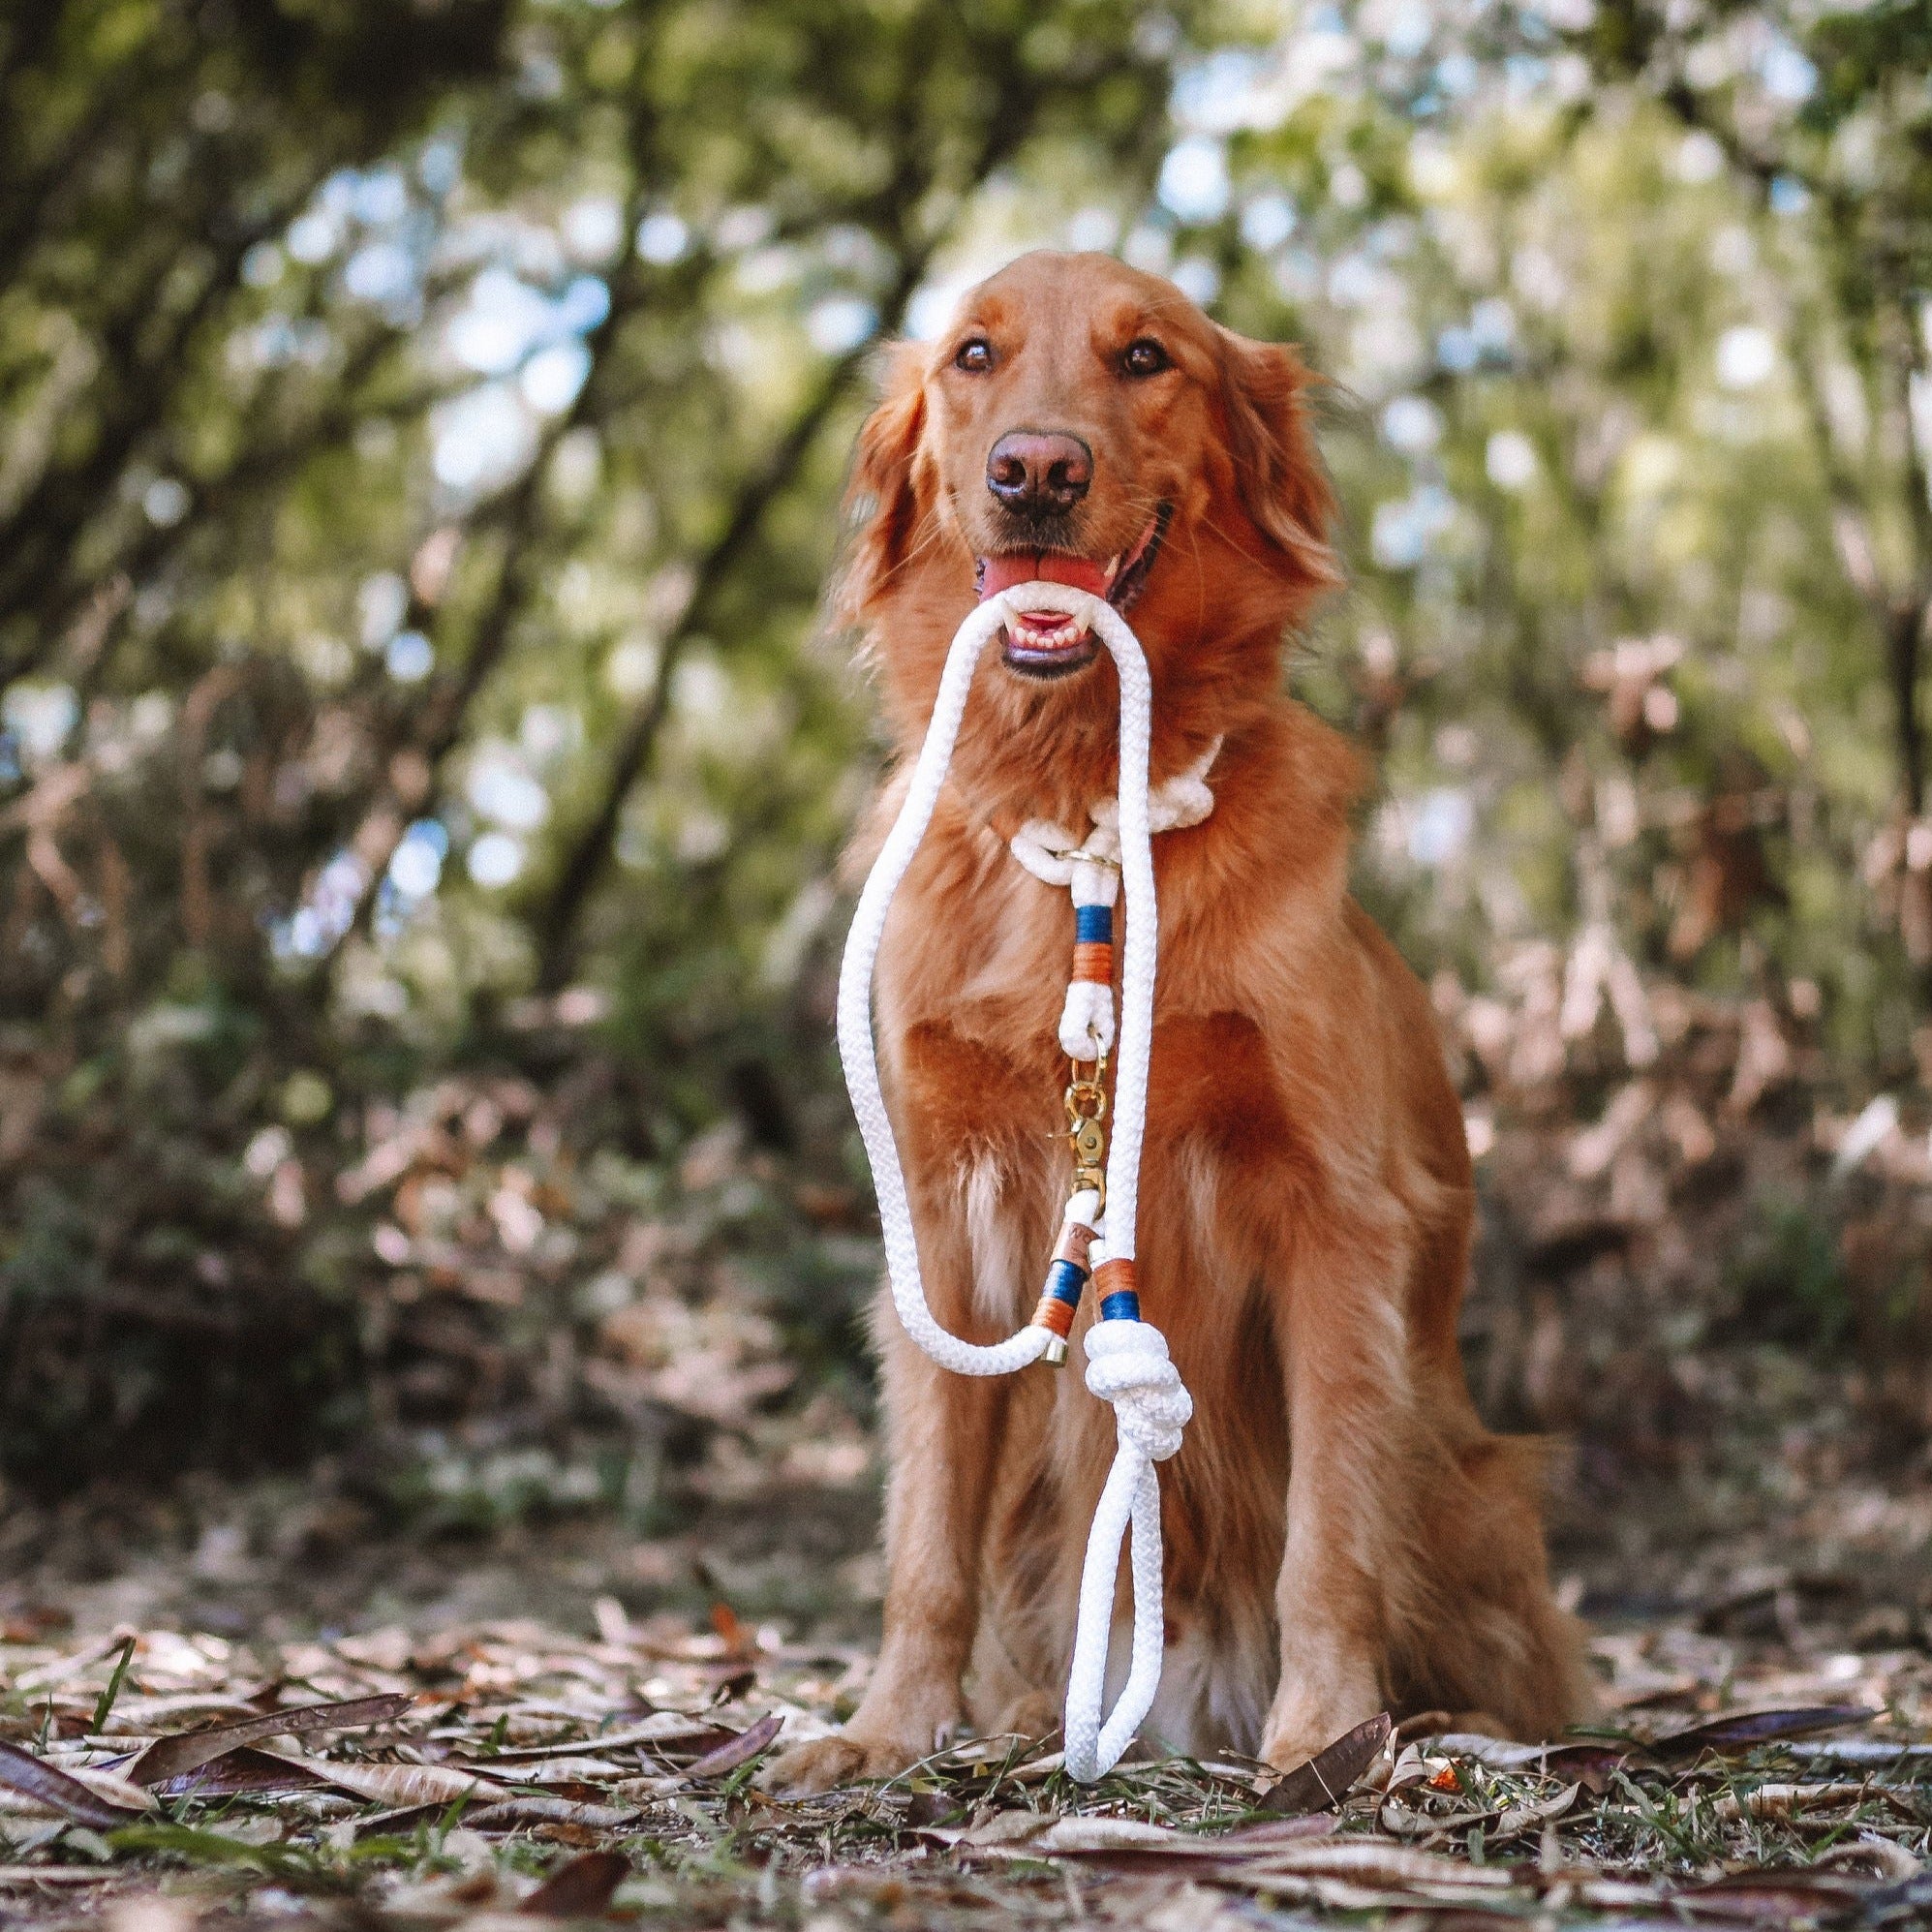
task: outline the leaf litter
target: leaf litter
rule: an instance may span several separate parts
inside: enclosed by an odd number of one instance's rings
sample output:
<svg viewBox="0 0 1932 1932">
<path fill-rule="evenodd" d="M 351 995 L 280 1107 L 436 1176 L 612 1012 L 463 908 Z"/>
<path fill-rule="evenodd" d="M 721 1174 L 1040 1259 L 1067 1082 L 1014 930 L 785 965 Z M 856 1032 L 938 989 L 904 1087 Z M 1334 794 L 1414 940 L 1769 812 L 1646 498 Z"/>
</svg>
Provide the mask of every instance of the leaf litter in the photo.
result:
<svg viewBox="0 0 1932 1932">
<path fill-rule="evenodd" d="M 1881 1929 L 1932 1920 L 1932 1663 L 1915 1650 L 1860 1654 L 1713 1640 L 1678 1623 L 1600 1639 L 1601 1714 L 1590 1732 L 1544 1746 L 1498 1739 L 1444 1714 L 1361 1725 L 1285 1777 L 1257 1763 L 1144 1755 L 1084 1792 L 1067 1781 L 1054 1738 L 962 1738 L 894 1781 L 782 1803 L 758 1790 L 759 1763 L 783 1739 L 819 1734 L 851 1705 L 869 1665 L 864 1653 L 787 1641 L 719 1607 L 706 1623 L 662 1615 L 635 1624 L 607 1598 L 580 1633 L 531 1620 L 251 1644 L 160 1629 L 65 1641 L 23 1627 L 0 1650 L 0 1918 L 50 1926 L 153 1906 L 169 1932 L 255 1921 L 334 1928 L 485 1927 L 505 1916 L 692 1928 L 761 1923 L 834 1932 L 872 1923 L 922 1927 L 1096 1922 L 1228 1928 L 1371 1915 L 1417 1926 L 1757 1924 Z"/>
</svg>

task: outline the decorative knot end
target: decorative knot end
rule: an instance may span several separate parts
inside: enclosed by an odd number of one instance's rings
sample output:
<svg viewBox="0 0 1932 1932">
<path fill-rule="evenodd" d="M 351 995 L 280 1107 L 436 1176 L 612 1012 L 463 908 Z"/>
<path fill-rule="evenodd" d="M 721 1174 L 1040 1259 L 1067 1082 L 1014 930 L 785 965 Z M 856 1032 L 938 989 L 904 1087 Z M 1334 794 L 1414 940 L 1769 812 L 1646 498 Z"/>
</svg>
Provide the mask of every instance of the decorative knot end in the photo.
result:
<svg viewBox="0 0 1932 1932">
<path fill-rule="evenodd" d="M 1087 1385 L 1093 1395 L 1114 1404 L 1119 1437 L 1136 1445 L 1152 1462 L 1168 1459 L 1181 1448 L 1184 1426 L 1193 1413 L 1193 1404 L 1171 1360 L 1163 1334 L 1152 1325 L 1138 1321 L 1114 1319 L 1095 1323 L 1086 1334 Z"/>
</svg>

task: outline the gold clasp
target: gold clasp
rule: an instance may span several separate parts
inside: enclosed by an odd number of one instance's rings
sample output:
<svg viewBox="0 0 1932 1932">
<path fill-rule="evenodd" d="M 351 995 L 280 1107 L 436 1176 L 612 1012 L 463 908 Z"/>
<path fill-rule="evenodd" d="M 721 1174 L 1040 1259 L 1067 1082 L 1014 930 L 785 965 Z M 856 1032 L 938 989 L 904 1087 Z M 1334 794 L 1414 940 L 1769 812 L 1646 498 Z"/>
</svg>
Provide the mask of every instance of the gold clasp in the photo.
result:
<svg viewBox="0 0 1932 1932">
<path fill-rule="evenodd" d="M 1060 862 L 1092 864 L 1118 872 L 1123 871 L 1120 859 L 1092 851 L 1084 846 L 1067 848 L 1044 847 L 1049 857 Z"/>
<path fill-rule="evenodd" d="M 1108 1102 L 1105 1087 L 1106 1057 L 1104 1052 L 1097 1057 L 1090 1075 L 1085 1071 L 1083 1062 L 1072 1062 L 1073 1076 L 1063 1094 L 1074 1164 L 1073 1192 L 1094 1190 L 1104 1210 L 1106 1191 L 1105 1176 L 1106 1135 L 1103 1123 Z"/>
<path fill-rule="evenodd" d="M 1103 1051 L 1095 1059 L 1091 1074 L 1086 1073 L 1084 1061 L 1070 1061 L 1072 1077 L 1065 1090 L 1064 1099 L 1070 1124 L 1077 1125 L 1083 1120 L 1097 1122 L 1104 1118 L 1108 1104 L 1104 1082 L 1107 1060 Z"/>
</svg>

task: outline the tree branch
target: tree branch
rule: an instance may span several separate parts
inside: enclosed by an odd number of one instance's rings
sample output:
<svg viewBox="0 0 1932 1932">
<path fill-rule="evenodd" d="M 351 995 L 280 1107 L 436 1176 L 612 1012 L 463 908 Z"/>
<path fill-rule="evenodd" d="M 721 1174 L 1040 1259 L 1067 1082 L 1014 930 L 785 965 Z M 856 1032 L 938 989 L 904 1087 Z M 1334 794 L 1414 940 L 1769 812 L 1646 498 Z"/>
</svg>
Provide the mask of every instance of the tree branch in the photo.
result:
<svg viewBox="0 0 1932 1932">
<path fill-rule="evenodd" d="M 625 802 L 651 758 L 668 712 L 674 671 L 685 650 L 702 630 L 716 597 L 758 534 L 767 510 L 797 474 L 828 417 L 851 386 L 881 332 L 896 330 L 925 270 L 925 256 L 907 263 L 877 330 L 833 364 L 765 460 L 742 485 L 722 531 L 698 563 L 684 612 L 663 641 L 651 694 L 631 711 L 611 759 L 598 811 L 578 833 L 535 923 L 540 949 L 540 983 L 552 991 L 568 977 L 574 960 L 574 935 L 583 907 L 612 852 Z"/>
<path fill-rule="evenodd" d="M 1859 208 L 1845 191 L 1790 161 L 1758 152 L 1679 76 L 1656 89 L 1658 98 L 1682 124 L 1716 140 L 1733 173 L 1752 185 L 1763 206 L 1781 174 L 1799 180 L 1820 203 L 1828 282 L 1843 310 L 1855 313 L 1862 306 L 1881 333 L 1880 357 L 1891 366 L 1894 411 L 1905 410 L 1903 496 L 1911 551 L 1903 583 L 1887 583 L 1865 487 L 1838 457 L 1818 371 L 1801 352 L 1793 357 L 1797 387 L 1831 508 L 1835 550 L 1847 583 L 1864 606 L 1880 641 L 1884 670 L 1893 704 L 1894 745 L 1901 803 L 1914 818 L 1923 810 L 1925 790 L 1925 733 L 1919 711 L 1922 655 L 1932 612 L 1932 502 L 1927 495 L 1927 475 L 1909 421 L 1909 383 L 1920 370 L 1909 276 L 1901 283 L 1896 261 L 1860 261 L 1859 278 L 1877 285 L 1882 293 L 1861 305 L 1846 291 L 1847 272 L 1833 257 L 1854 246 Z"/>
<path fill-rule="evenodd" d="M 548 991 L 562 986 L 575 969 L 578 928 L 591 894 L 609 862 L 627 799 L 651 762 L 668 714 L 673 672 L 690 640 L 703 631 L 713 600 L 756 535 L 766 512 L 802 465 L 820 430 L 882 335 L 897 333 L 912 295 L 965 210 L 967 197 L 1027 140 L 1047 89 L 1038 79 L 1009 68 L 951 211 L 921 242 L 903 251 L 899 274 L 873 336 L 827 370 L 824 380 L 761 467 L 743 485 L 723 531 L 699 562 L 684 613 L 663 643 L 652 690 L 628 719 L 612 756 L 597 812 L 577 835 L 534 923 L 539 942 L 539 983 Z M 903 165 L 923 173 L 925 157 L 917 155 L 917 128 L 905 117 L 899 131 L 909 149 Z M 925 194 L 906 191 L 897 201 L 901 211 L 916 207 Z"/>
</svg>

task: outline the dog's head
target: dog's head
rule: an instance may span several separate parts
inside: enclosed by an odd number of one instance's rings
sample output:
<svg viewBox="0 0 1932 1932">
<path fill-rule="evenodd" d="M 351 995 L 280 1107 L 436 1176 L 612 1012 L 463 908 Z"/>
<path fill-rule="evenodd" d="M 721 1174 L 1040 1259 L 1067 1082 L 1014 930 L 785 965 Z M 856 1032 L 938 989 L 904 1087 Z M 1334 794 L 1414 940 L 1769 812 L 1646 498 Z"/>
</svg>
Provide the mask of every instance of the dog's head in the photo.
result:
<svg viewBox="0 0 1932 1932">
<path fill-rule="evenodd" d="M 1302 401 L 1306 373 L 1289 349 L 1247 341 L 1216 325 L 1173 286 L 1102 256 L 1036 253 L 1022 258 L 965 296 L 949 328 L 933 346 L 903 344 L 893 354 L 883 399 L 862 432 L 853 486 L 862 521 L 838 590 L 839 615 L 868 630 L 903 722 L 914 725 L 929 703 L 945 644 L 974 599 L 1034 578 L 1068 583 L 1106 597 L 1130 619 L 1147 651 L 1160 706 L 1211 734 L 1226 725 L 1211 709 L 1274 688 L 1282 630 L 1335 575 L 1325 537 L 1333 501 L 1306 431 Z M 1065 729 L 1114 709 L 1113 681 L 1093 636 L 1056 613 L 1034 613 L 1007 627 L 993 703 L 1006 730 Z"/>
</svg>

